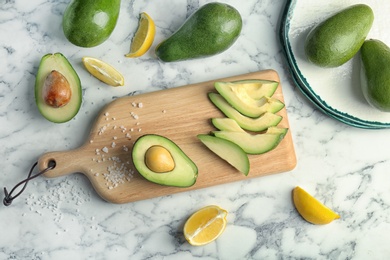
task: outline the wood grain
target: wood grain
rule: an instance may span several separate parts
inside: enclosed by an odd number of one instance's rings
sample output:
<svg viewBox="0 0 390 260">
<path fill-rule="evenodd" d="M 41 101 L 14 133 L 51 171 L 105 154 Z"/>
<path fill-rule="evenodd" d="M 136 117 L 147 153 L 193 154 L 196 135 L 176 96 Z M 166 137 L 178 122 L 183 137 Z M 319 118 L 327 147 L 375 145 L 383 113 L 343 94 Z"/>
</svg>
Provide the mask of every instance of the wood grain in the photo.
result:
<svg viewBox="0 0 390 260">
<path fill-rule="evenodd" d="M 56 161 L 56 167 L 44 174 L 49 178 L 62 176 L 73 173 L 81 173 L 87 176 L 97 193 L 104 199 L 113 203 L 125 203 L 197 189 L 292 170 L 296 164 L 296 158 L 291 133 L 291 129 L 277 148 L 263 155 L 250 155 L 251 170 L 248 176 L 243 175 L 210 151 L 196 138 L 197 134 L 206 133 L 215 130 L 210 121 L 211 117 L 225 117 L 207 98 L 207 92 L 215 92 L 213 84 L 216 81 L 229 81 L 247 79 L 266 79 L 279 81 L 279 76 L 275 70 L 267 70 L 242 75 L 148 93 L 135 96 L 122 97 L 108 104 L 99 114 L 84 145 L 77 149 L 66 151 L 59 151 L 46 153 L 39 158 L 38 165 L 40 170 L 46 168 L 50 160 Z M 176 143 L 195 163 L 198 167 L 198 178 L 196 184 L 188 188 L 179 188 L 160 185 L 148 182 L 134 170 L 131 158 L 131 148 L 137 138 L 145 134 L 158 134 L 167 137 Z M 279 126 L 289 128 L 287 113 L 285 108 L 278 113 L 284 117 Z M 281 84 L 273 96 L 284 101 Z M 105 147 L 107 148 L 107 153 L 101 150 Z"/>
</svg>

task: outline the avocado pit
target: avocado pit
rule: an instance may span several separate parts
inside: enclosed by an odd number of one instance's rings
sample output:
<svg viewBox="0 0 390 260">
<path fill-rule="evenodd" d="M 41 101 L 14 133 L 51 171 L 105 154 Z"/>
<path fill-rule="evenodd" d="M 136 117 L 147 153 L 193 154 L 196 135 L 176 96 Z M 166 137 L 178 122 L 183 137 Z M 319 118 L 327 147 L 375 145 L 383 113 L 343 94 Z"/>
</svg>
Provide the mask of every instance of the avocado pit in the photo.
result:
<svg viewBox="0 0 390 260">
<path fill-rule="evenodd" d="M 175 163 L 171 154 L 167 149 L 159 145 L 153 145 L 146 151 L 145 156 L 145 163 L 148 168 L 152 171 L 158 173 L 162 173 L 172 171 L 175 167 Z"/>
<path fill-rule="evenodd" d="M 43 90 L 43 97 L 46 104 L 54 108 L 62 107 L 68 104 L 71 98 L 72 94 L 71 88 L 69 83 L 65 76 L 56 70 L 52 70 L 46 78 L 44 82 Z"/>
</svg>

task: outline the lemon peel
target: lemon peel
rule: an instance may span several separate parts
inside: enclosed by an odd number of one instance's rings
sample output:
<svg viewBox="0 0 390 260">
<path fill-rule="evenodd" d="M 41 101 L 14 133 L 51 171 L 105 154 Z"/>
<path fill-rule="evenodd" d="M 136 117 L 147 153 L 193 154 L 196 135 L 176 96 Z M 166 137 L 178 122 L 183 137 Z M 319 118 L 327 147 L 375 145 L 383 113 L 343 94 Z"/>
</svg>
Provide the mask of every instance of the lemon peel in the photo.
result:
<svg viewBox="0 0 390 260">
<path fill-rule="evenodd" d="M 222 234 L 226 227 L 227 222 L 226 218 L 227 214 L 227 211 L 215 205 L 211 205 L 200 209 L 191 215 L 186 222 L 183 229 L 185 238 L 191 245 L 198 246 L 204 245 L 209 243 L 215 240 Z"/>
<path fill-rule="evenodd" d="M 124 78 L 120 72 L 119 72 L 113 67 L 107 63 L 100 60 L 96 58 L 86 56 L 82 58 L 82 61 L 84 65 L 88 72 L 101 81 L 109 85 L 114 86 L 123 86 L 124 84 Z"/>
<path fill-rule="evenodd" d="M 340 218 L 340 216 L 332 210 L 323 204 L 303 189 L 298 186 L 294 188 L 292 193 L 293 197 L 293 201 L 296 208 L 300 215 L 307 221 L 313 224 L 320 225 L 328 224 L 334 220 Z"/>
<path fill-rule="evenodd" d="M 154 40 L 155 34 L 155 25 L 153 19 L 146 13 L 144 12 L 140 14 L 140 16 L 138 28 L 132 40 L 129 53 L 125 55 L 125 57 L 132 58 L 140 57 L 141 56 L 145 54 L 150 48 Z"/>
</svg>

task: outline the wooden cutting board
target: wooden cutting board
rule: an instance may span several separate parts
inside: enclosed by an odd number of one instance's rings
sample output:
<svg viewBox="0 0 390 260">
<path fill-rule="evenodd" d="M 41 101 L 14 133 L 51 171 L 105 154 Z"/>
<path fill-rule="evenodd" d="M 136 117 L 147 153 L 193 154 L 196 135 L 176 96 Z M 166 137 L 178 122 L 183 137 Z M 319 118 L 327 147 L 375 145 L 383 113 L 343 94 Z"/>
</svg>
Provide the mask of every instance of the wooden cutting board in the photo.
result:
<svg viewBox="0 0 390 260">
<path fill-rule="evenodd" d="M 268 70 L 221 79 L 133 96 L 123 97 L 113 101 L 103 108 L 98 116 L 84 145 L 75 150 L 50 152 L 39 157 L 38 166 L 40 170 L 44 170 L 52 159 L 56 162 L 56 167 L 45 173 L 46 177 L 58 177 L 73 173 L 81 173 L 87 176 L 97 193 L 104 199 L 113 203 L 125 203 L 207 187 L 292 170 L 296 164 L 296 158 L 290 129 L 288 133 L 279 145 L 274 150 L 262 155 L 250 155 L 250 172 L 248 176 L 243 175 L 210 151 L 196 138 L 197 134 L 205 134 L 216 129 L 211 124 L 210 119 L 214 117 L 225 117 L 208 99 L 207 92 L 216 92 L 213 85 L 214 81 L 228 81 L 248 79 L 266 79 L 279 81 L 279 76 L 275 70 Z M 194 162 L 198 168 L 198 176 L 196 184 L 188 188 L 179 188 L 160 185 L 149 182 L 137 173 L 132 163 L 131 153 L 133 144 L 143 134 L 157 134 L 165 136 L 175 142 Z M 278 113 L 284 117 L 279 126 L 289 128 L 287 113 L 285 108 Z M 281 84 L 273 96 L 284 102 Z"/>
</svg>

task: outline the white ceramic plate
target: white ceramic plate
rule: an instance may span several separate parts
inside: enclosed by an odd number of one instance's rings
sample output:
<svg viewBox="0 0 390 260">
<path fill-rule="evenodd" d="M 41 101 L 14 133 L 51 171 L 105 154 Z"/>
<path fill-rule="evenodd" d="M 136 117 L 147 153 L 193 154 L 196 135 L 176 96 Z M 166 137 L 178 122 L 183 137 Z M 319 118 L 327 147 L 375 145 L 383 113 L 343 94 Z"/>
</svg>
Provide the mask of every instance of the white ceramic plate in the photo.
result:
<svg viewBox="0 0 390 260">
<path fill-rule="evenodd" d="M 354 4 L 363 3 L 369 5 L 373 10 L 375 17 L 374 22 L 367 39 L 371 38 L 380 40 L 390 46 L 390 29 L 387 28 L 390 23 L 390 16 L 387 14 L 390 9 L 390 1 L 385 1 L 367 0 L 363 1 L 349 0 L 314 1 L 308 0 L 288 0 L 282 20 L 281 39 L 291 71 L 297 84 L 307 97 L 329 115 L 343 122 L 354 126 L 366 128 L 386 128 L 390 127 L 390 113 L 382 112 L 370 106 L 365 100 L 361 91 L 360 82 L 360 56 L 359 52 L 352 60 L 341 66 L 336 68 L 322 68 L 314 65 L 308 62 L 305 56 L 303 46 L 306 37 L 311 28 L 333 14 L 341 10 Z"/>
</svg>

